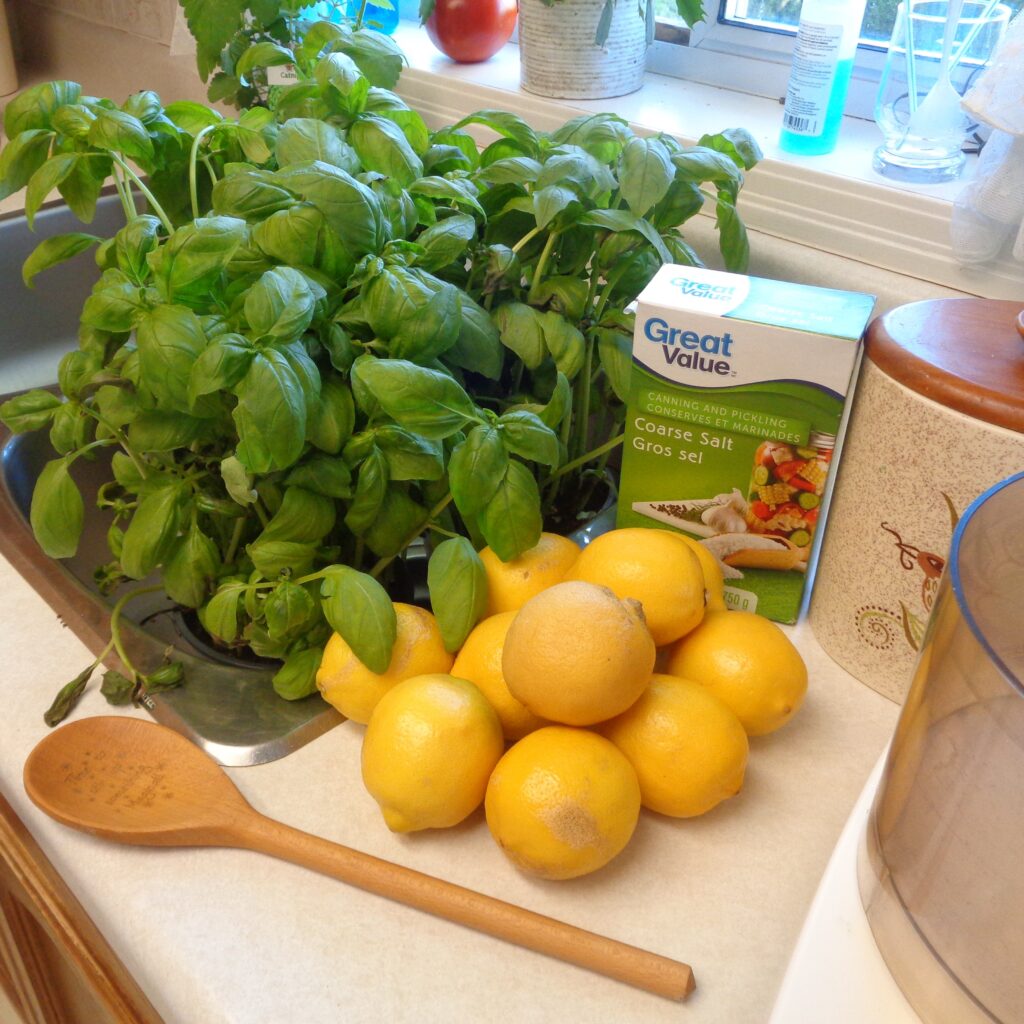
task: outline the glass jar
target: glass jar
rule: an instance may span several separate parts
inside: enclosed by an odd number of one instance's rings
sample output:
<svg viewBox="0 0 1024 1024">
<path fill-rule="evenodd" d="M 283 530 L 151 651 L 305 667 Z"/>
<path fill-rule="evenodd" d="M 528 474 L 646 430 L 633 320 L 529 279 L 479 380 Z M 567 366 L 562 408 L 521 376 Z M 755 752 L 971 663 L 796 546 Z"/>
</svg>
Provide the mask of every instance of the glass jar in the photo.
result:
<svg viewBox="0 0 1024 1024">
<path fill-rule="evenodd" d="M 766 439 L 758 447 L 755 453 L 747 499 L 746 521 L 750 532 L 784 539 L 797 548 L 810 549 L 836 441 L 835 435 L 812 431 L 805 447 L 774 439 Z"/>
</svg>

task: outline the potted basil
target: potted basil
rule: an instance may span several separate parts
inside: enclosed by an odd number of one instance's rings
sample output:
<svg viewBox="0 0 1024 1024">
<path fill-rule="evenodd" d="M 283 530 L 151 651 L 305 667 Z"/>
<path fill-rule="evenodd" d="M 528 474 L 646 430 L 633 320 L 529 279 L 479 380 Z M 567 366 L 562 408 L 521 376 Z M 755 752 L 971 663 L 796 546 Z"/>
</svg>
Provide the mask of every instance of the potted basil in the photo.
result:
<svg viewBox="0 0 1024 1024">
<path fill-rule="evenodd" d="M 745 131 L 725 131 L 686 148 L 668 136 L 638 138 L 621 118 L 605 114 L 574 119 L 553 133 L 539 134 L 514 114 L 487 109 L 436 131 L 374 76 L 393 73 L 367 57 L 347 29 L 321 24 L 309 49 L 296 51 L 298 82 L 277 94 L 273 109 L 255 107 L 232 119 L 191 101 L 165 105 L 149 91 L 120 104 L 87 96 L 72 82 L 45 83 L 12 100 L 5 112 L 6 147 L 0 153 L 0 198 L 26 186 L 29 219 L 54 189 L 88 222 L 103 184 L 111 180 L 124 208 L 125 224 L 109 239 L 82 231 L 43 240 L 24 266 L 24 280 L 91 249 L 102 272 L 81 313 L 80 344 L 59 365 L 61 395 L 31 390 L 0 406 L 0 418 L 14 432 L 45 430 L 55 451 L 35 485 L 30 520 L 43 550 L 56 559 L 74 555 L 87 511 L 70 470 L 79 459 L 110 458 L 110 475 L 98 501 L 114 519 L 107 536 L 111 556 L 95 578 L 122 602 L 155 570 L 168 594 L 222 643 L 282 662 L 273 684 L 283 698 L 310 695 L 324 642 L 335 629 L 375 671 L 387 666 L 397 626 L 388 588 L 411 548 L 428 539 L 430 598 L 448 648 L 458 648 L 487 605 L 481 546 L 508 560 L 536 544 L 547 516 L 572 527 L 591 510 L 601 470 L 620 443 L 633 323 L 628 306 L 662 262 L 699 263 L 678 229 L 710 202 L 718 222 L 722 260 L 732 270 L 746 267 L 748 241 L 735 206 L 745 173 L 761 155 Z M 153 683 L 129 667 L 128 687 Z M 481 146 L 481 128 L 496 138 Z"/>
<path fill-rule="evenodd" d="M 655 0 L 602 0 L 519 0 L 519 37 L 522 87 L 530 92 L 554 98 L 606 98 L 634 92 L 642 86 L 646 51 L 654 39 L 656 17 Z M 689 27 L 704 19 L 702 0 L 675 0 L 676 13 Z"/>
</svg>

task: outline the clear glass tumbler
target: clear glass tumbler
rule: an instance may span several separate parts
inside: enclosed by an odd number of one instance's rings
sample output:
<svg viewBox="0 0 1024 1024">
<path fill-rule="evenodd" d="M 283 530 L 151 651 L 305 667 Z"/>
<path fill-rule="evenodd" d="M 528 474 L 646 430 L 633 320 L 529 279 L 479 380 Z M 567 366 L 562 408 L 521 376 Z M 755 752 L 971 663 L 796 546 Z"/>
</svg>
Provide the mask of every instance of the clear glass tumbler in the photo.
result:
<svg viewBox="0 0 1024 1024">
<path fill-rule="evenodd" d="M 1005 3 L 970 0 L 955 3 L 942 0 L 903 0 L 898 9 L 876 101 L 875 117 L 885 141 L 875 152 L 873 166 L 880 173 L 899 180 L 930 183 L 952 180 L 960 176 L 965 159 L 961 148 L 973 124 L 960 107 L 960 98 L 988 65 L 1008 23 L 1011 11 Z"/>
<path fill-rule="evenodd" d="M 894 977 L 919 1015 L 930 1024 L 1010 1024 L 1024 1020 L 1024 975 L 1020 960 L 1024 944 L 1024 617 L 1024 476 L 1023 472 L 993 487 L 974 502 L 960 521 L 871 814 L 859 864 L 860 892 L 875 939 Z"/>
</svg>

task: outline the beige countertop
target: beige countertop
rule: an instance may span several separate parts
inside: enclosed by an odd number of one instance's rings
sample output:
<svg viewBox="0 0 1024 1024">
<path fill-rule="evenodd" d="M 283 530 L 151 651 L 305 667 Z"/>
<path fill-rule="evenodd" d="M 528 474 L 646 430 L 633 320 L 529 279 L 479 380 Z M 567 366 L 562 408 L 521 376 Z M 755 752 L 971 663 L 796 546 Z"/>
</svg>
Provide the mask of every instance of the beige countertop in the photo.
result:
<svg viewBox="0 0 1024 1024">
<path fill-rule="evenodd" d="M 345 1022 L 640 1022 L 677 1021 L 754 1024 L 767 1019 L 804 916 L 844 822 L 894 726 L 898 708 L 839 669 L 819 647 L 805 623 L 790 631 L 810 669 L 810 695 L 797 717 L 776 734 L 753 740 L 746 784 L 741 795 L 698 820 L 671 820 L 645 811 L 632 843 L 606 870 L 573 882 L 543 883 L 517 873 L 492 841 L 480 811 L 456 829 L 402 836 L 389 833 L 359 779 L 360 726 L 346 722 L 281 761 L 229 772 L 256 808 L 302 829 L 591 930 L 688 962 L 694 967 L 699 989 L 684 1007 L 344 886 L 299 868 L 252 853 L 209 849 L 151 850 L 116 846 L 60 827 L 31 806 L 19 781 L 25 757 L 46 732 L 41 716 L 57 688 L 91 661 L 84 647 L 5 561 L 0 560 L 3 741 L 0 745 L 0 788 L 169 1024 L 265 1024 L 269 1021 Z M 99 694 L 95 681 L 74 716 L 115 713 Z"/>
</svg>

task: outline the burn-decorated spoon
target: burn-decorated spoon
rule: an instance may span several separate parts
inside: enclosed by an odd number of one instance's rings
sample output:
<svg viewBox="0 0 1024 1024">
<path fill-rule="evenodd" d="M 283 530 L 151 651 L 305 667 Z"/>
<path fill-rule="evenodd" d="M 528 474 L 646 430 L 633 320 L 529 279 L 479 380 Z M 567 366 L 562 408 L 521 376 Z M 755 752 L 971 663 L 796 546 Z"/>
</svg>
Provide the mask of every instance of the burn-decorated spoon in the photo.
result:
<svg viewBox="0 0 1024 1024">
<path fill-rule="evenodd" d="M 41 810 L 65 825 L 120 843 L 154 846 L 217 846 L 252 850 L 290 861 L 382 896 L 673 999 L 684 1000 L 694 987 L 692 971 L 687 965 L 572 926 L 482 894 L 294 829 L 255 811 L 219 765 L 179 733 L 143 719 L 98 716 L 63 725 L 37 744 L 25 763 L 24 782 L 28 795 Z"/>
</svg>

